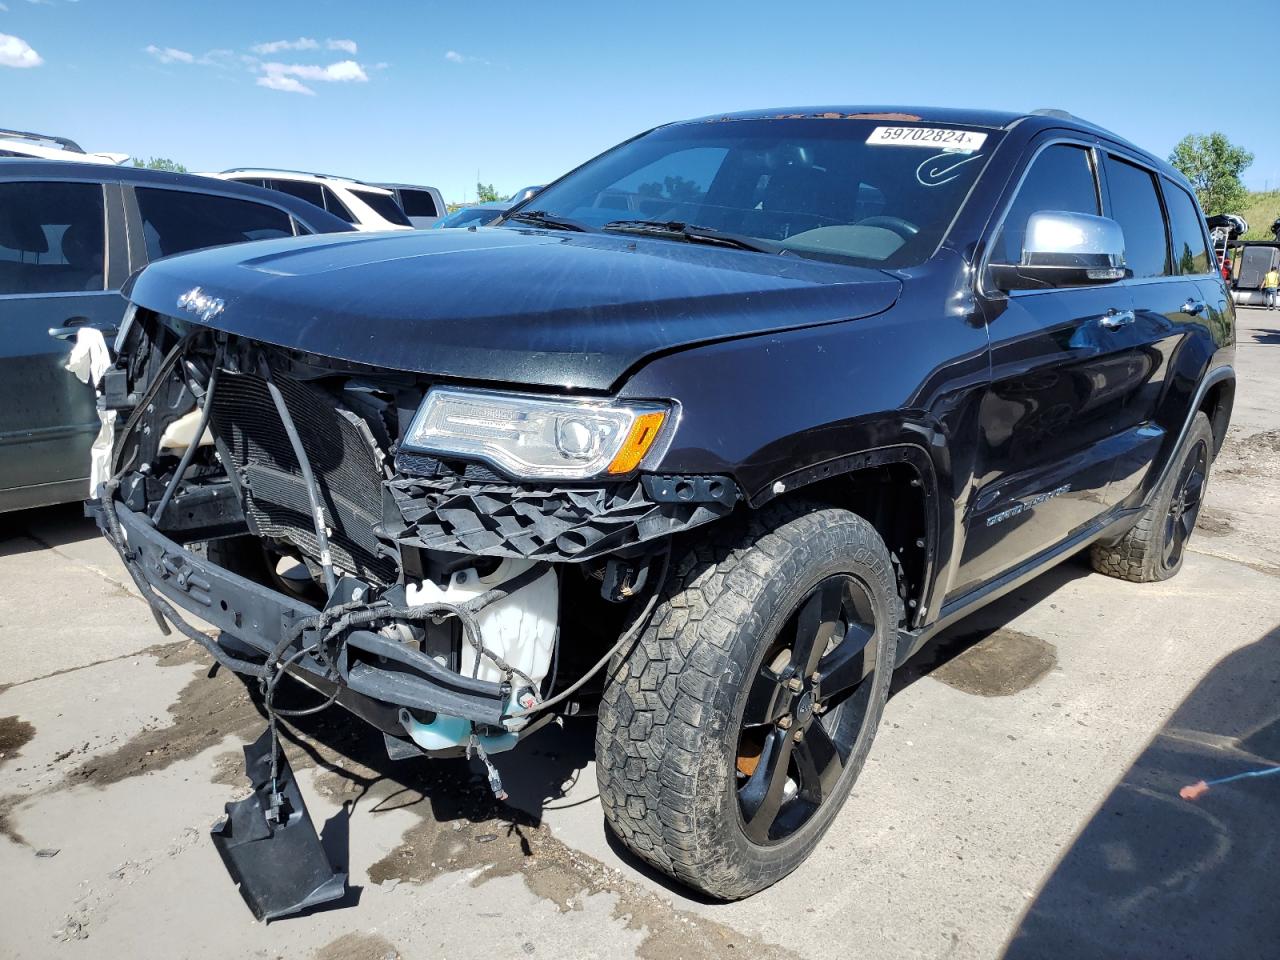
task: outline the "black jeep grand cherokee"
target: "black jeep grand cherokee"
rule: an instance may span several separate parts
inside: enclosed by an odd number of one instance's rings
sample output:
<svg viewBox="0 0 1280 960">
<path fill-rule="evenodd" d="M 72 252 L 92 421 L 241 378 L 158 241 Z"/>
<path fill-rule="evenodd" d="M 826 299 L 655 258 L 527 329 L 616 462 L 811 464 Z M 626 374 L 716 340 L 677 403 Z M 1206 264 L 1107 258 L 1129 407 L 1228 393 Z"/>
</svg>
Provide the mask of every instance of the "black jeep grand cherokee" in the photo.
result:
<svg viewBox="0 0 1280 960">
<path fill-rule="evenodd" d="M 1138 582 L 1177 573 L 1232 409 L 1234 320 L 1194 196 L 1170 166 L 1103 129 L 1054 110 L 1028 115 L 941 109 L 830 107 L 744 113 L 658 127 L 583 165 L 485 229 L 275 240 L 165 260 L 146 268 L 130 291 L 135 311 L 103 398 L 123 422 L 96 511 L 155 610 L 235 669 L 273 683 L 286 670 L 382 730 L 393 753 L 489 754 L 509 748 L 557 715 L 598 711 L 597 772 L 605 818 L 631 851 L 683 882 L 722 899 L 751 895 L 796 868 L 832 822 L 866 759 L 895 668 L 942 627 L 1085 547 L 1099 571 Z M 222 630 L 217 643 L 182 622 L 180 607 Z"/>
</svg>

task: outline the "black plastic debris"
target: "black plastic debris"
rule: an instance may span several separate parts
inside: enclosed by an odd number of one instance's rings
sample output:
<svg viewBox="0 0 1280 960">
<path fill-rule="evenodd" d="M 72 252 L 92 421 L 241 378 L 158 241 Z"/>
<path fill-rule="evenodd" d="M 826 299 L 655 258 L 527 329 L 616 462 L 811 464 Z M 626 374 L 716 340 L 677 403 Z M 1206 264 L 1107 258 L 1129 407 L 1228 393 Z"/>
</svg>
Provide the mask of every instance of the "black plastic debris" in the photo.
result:
<svg viewBox="0 0 1280 960">
<path fill-rule="evenodd" d="M 272 783 L 272 741 L 270 729 L 255 742 L 245 746 L 246 773 L 253 787 L 253 795 L 225 806 L 227 816 L 212 830 L 212 840 L 248 906 L 258 920 L 270 921 L 343 897 L 346 889 L 346 874 L 335 871 L 329 862 L 283 752 L 278 759 L 275 790 Z M 273 791 L 279 796 L 278 821 L 271 819 Z"/>
</svg>

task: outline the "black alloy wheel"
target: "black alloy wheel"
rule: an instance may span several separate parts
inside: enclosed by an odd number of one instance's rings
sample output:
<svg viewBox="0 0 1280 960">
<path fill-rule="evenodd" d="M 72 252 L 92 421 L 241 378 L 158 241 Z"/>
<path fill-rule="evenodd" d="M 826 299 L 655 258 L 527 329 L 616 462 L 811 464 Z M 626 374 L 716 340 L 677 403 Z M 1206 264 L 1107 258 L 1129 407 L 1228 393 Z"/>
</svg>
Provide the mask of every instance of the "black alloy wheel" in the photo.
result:
<svg viewBox="0 0 1280 960">
<path fill-rule="evenodd" d="M 877 667 L 875 646 L 869 643 L 877 631 L 872 601 L 864 583 L 844 573 L 818 583 L 787 622 L 752 682 L 743 710 L 737 762 L 738 800 L 745 834 L 758 844 L 768 844 L 792 835 L 830 798 L 854 747 L 871 717 L 869 707 Z"/>
<path fill-rule="evenodd" d="M 796 500 L 743 514 L 685 542 L 647 630 L 612 664 L 601 703 L 596 740 L 596 773 L 603 812 L 613 835 L 632 852 L 679 881 L 718 899 L 740 899 L 779 881 L 804 861 L 837 817 L 867 759 L 888 695 L 904 611 L 894 560 L 876 529 L 865 518 L 838 507 Z"/>
<path fill-rule="evenodd" d="M 1208 439 L 1201 437 L 1191 450 L 1180 468 L 1165 520 L 1163 562 L 1167 568 L 1174 569 L 1180 564 L 1185 547 L 1195 527 L 1200 510 L 1207 481 L 1210 458 Z"/>
</svg>

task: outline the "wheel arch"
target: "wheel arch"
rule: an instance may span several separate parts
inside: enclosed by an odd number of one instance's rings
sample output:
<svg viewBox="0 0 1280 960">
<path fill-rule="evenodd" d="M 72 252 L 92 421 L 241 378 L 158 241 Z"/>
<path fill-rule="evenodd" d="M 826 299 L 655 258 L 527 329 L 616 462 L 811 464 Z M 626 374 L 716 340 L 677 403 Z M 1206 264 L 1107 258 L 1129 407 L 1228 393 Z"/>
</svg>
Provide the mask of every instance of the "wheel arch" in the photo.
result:
<svg viewBox="0 0 1280 960">
<path fill-rule="evenodd" d="M 1214 438 L 1214 456 L 1219 453 L 1224 442 L 1233 409 L 1236 386 L 1234 371 L 1228 376 L 1222 376 L 1207 387 L 1197 409 L 1208 415 Z"/>
<path fill-rule="evenodd" d="M 872 524 L 894 558 L 908 630 L 925 622 L 939 566 L 939 546 L 942 541 L 939 486 L 933 461 L 922 447 L 912 444 L 896 444 L 830 459 L 783 475 L 746 501 L 752 510 L 781 499 L 804 499 L 850 510 Z"/>
</svg>

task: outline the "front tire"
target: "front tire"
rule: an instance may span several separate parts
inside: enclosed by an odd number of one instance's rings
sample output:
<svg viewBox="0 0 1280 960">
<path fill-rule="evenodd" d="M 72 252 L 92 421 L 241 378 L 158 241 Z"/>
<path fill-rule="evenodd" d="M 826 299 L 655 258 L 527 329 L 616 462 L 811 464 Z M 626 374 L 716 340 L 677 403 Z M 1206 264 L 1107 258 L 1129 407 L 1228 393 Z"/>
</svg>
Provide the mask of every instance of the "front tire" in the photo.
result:
<svg viewBox="0 0 1280 960">
<path fill-rule="evenodd" d="M 604 814 L 615 835 L 635 854 L 686 885 L 719 899 L 739 899 L 765 888 L 794 870 L 810 853 L 837 814 L 866 759 L 888 695 L 902 610 L 893 564 L 884 543 L 870 523 L 848 511 L 813 505 L 781 504 L 731 522 L 679 558 L 650 627 L 612 664 L 597 725 L 597 775 Z"/>
<path fill-rule="evenodd" d="M 1214 452 L 1214 438 L 1209 419 L 1204 412 L 1197 412 L 1186 437 L 1175 454 L 1172 466 L 1133 527 L 1116 544 L 1095 544 L 1091 551 L 1091 564 L 1097 572 L 1132 582 L 1151 582 L 1169 579 L 1181 569 L 1187 546 L 1203 503 Z"/>
</svg>

